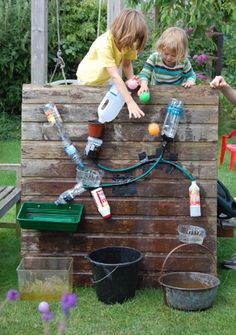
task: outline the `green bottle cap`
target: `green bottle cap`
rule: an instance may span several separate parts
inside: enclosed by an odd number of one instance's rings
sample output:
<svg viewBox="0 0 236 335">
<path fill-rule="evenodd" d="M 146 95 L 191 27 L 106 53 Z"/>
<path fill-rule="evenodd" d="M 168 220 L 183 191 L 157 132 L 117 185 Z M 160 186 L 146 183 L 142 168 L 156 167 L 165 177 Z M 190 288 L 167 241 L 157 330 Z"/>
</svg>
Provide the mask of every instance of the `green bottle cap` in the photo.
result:
<svg viewBox="0 0 236 335">
<path fill-rule="evenodd" d="M 143 103 L 148 103 L 149 102 L 151 97 L 149 92 L 143 92 L 139 97 L 140 102 Z"/>
</svg>

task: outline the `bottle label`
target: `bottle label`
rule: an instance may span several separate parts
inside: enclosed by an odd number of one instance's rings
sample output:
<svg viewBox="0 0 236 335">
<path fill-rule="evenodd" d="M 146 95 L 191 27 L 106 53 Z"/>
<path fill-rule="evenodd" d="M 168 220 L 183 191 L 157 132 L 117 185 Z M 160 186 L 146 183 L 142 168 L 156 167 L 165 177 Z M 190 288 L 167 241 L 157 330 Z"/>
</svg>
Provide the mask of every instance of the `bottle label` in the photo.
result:
<svg viewBox="0 0 236 335">
<path fill-rule="evenodd" d="M 55 118 L 54 118 L 52 109 L 48 109 L 47 113 L 46 111 L 45 114 L 46 115 L 48 122 L 52 125 L 54 125 L 56 121 L 55 122 Z"/>
<path fill-rule="evenodd" d="M 190 190 L 189 192 L 190 206 L 200 206 L 200 196 L 199 191 L 195 190 Z"/>
<path fill-rule="evenodd" d="M 64 147 L 64 151 L 69 155 L 67 156 L 71 156 L 75 154 L 76 153 L 76 149 L 74 145 L 72 144 L 69 145 Z"/>
<path fill-rule="evenodd" d="M 98 188 L 96 191 L 97 198 L 99 203 L 99 205 L 103 207 L 108 206 L 108 203 L 104 193 L 102 189 L 103 188 Z"/>
<path fill-rule="evenodd" d="M 102 188 L 98 188 L 92 191 L 91 192 L 92 195 L 97 206 L 98 207 L 102 207 L 109 206 L 107 200 L 103 191 Z"/>
<path fill-rule="evenodd" d="M 50 103 L 47 103 L 43 108 L 43 110 L 48 121 L 51 125 L 55 125 L 56 121 L 57 122 L 61 124 L 62 124 L 62 120 L 57 108 L 54 104 Z"/>
</svg>

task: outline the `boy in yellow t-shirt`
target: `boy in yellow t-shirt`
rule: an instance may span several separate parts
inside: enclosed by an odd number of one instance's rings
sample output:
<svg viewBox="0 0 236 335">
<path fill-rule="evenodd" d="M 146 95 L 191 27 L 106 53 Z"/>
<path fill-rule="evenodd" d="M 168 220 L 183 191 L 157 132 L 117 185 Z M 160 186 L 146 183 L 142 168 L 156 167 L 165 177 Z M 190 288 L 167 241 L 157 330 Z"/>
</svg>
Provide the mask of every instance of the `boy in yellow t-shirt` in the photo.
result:
<svg viewBox="0 0 236 335">
<path fill-rule="evenodd" d="M 127 105 L 129 113 L 129 117 L 139 118 L 145 114 L 143 112 L 138 106 L 129 93 L 127 88 L 119 73 L 118 67 L 121 64 L 124 73 L 127 79 L 135 78 L 133 71 L 132 60 L 136 59 L 138 51 L 142 50 L 147 40 L 147 27 L 142 13 L 134 9 L 125 9 L 115 19 L 111 25 L 111 29 L 96 39 L 90 48 L 90 49 L 79 65 L 76 74 L 80 85 L 85 85 L 98 86 L 106 83 L 110 79 L 114 82 L 119 92 L 123 97 Z"/>
</svg>

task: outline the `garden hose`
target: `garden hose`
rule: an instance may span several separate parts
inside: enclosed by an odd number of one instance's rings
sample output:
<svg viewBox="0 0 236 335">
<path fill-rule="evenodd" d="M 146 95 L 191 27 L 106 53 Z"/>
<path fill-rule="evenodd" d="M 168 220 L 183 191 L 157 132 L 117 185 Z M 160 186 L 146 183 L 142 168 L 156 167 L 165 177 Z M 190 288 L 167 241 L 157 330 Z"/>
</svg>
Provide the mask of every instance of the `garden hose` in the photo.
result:
<svg viewBox="0 0 236 335">
<path fill-rule="evenodd" d="M 126 185 L 139 180 L 145 177 L 149 174 L 150 174 L 153 169 L 157 167 L 158 164 L 167 164 L 171 165 L 177 169 L 186 176 L 189 180 L 191 180 L 192 181 L 196 179 L 185 169 L 178 164 L 168 160 L 163 159 L 163 156 L 167 146 L 167 143 L 163 143 L 162 150 L 160 155 L 158 158 L 146 159 L 145 159 L 140 162 L 128 167 L 115 169 L 103 166 L 104 165 L 98 164 L 97 163 L 97 167 L 105 171 L 113 173 L 122 172 L 126 172 L 140 167 L 145 164 L 148 164 L 153 163 L 151 167 L 144 173 L 134 178 L 132 178 L 125 180 L 121 182 L 109 183 L 100 184 L 99 187 L 109 187 Z M 88 189 L 92 189 L 92 187 L 87 187 L 89 186 L 84 185 L 84 188 Z"/>
<path fill-rule="evenodd" d="M 162 155 L 160 155 L 156 160 L 152 166 L 144 173 L 139 176 L 136 177 L 122 182 L 117 183 L 113 183 L 101 184 L 100 187 L 106 187 L 119 186 L 126 185 L 139 180 L 143 178 L 149 174 L 159 163 L 162 158 Z"/>
<path fill-rule="evenodd" d="M 161 163 L 165 164 L 169 164 L 173 166 L 183 173 L 189 180 L 194 181 L 195 179 L 189 172 L 178 164 L 171 161 L 166 160 L 162 159 L 160 163 L 163 164 Z"/>
</svg>

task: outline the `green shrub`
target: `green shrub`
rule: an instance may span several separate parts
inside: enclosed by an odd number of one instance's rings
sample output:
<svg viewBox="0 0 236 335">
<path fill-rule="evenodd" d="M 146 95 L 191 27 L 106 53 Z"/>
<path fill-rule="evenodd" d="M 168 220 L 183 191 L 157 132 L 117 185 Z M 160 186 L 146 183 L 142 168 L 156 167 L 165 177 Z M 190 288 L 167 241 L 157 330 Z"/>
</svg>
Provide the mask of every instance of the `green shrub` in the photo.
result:
<svg viewBox="0 0 236 335">
<path fill-rule="evenodd" d="M 65 67 L 66 77 L 70 79 L 75 79 L 77 67 L 79 63 L 87 52 L 92 43 L 97 38 L 98 16 L 98 0 L 85 0 L 81 1 L 75 0 L 63 0 L 60 4 L 60 29 L 61 49 L 63 53 L 63 59 L 65 62 Z M 56 55 L 58 47 L 57 38 L 56 10 L 55 1 L 51 1 L 49 9 L 49 73 L 53 70 L 55 65 L 53 59 Z M 100 30 L 100 34 L 106 30 L 106 10 L 105 1 L 103 1 L 101 11 Z M 57 76 L 59 75 L 60 79 L 63 79 L 59 70 Z"/>
<path fill-rule="evenodd" d="M 1 75 L 0 90 L 0 113 L 6 113 L 10 116 L 20 114 L 21 106 L 22 84 L 30 82 L 30 59 L 31 55 L 30 44 L 30 33 L 31 29 L 30 24 L 31 0 L 0 0 L 0 20 L 1 24 L 0 35 L 0 71 Z M 64 0 L 60 2 L 60 24 L 61 46 L 63 53 L 63 58 L 66 64 L 66 74 L 67 78 L 75 78 L 76 70 L 79 62 L 84 56 L 91 44 L 96 39 L 98 16 L 98 2 L 95 0 Z M 57 49 L 56 10 L 56 0 L 49 0 L 49 18 L 48 22 L 49 32 L 48 40 L 49 48 L 49 56 L 48 65 L 50 78 L 55 66 L 54 59 L 56 57 Z M 106 12 L 105 1 L 102 6 L 100 34 L 106 30 Z M 62 79 L 60 70 L 58 70 L 54 79 Z M 8 119 L 5 114 L 1 117 L 4 118 L 5 125 Z M 6 137 L 10 135 L 6 131 Z"/>
<path fill-rule="evenodd" d="M 0 88 L 0 112 L 6 112 L 11 115 L 20 113 L 20 105 L 21 99 L 22 83 L 29 82 L 30 78 L 30 22 L 29 18 L 30 12 L 30 1 L 24 0 L 0 0 L 0 20 L 1 24 L 0 35 L 0 71 L 1 75 Z"/>
</svg>

